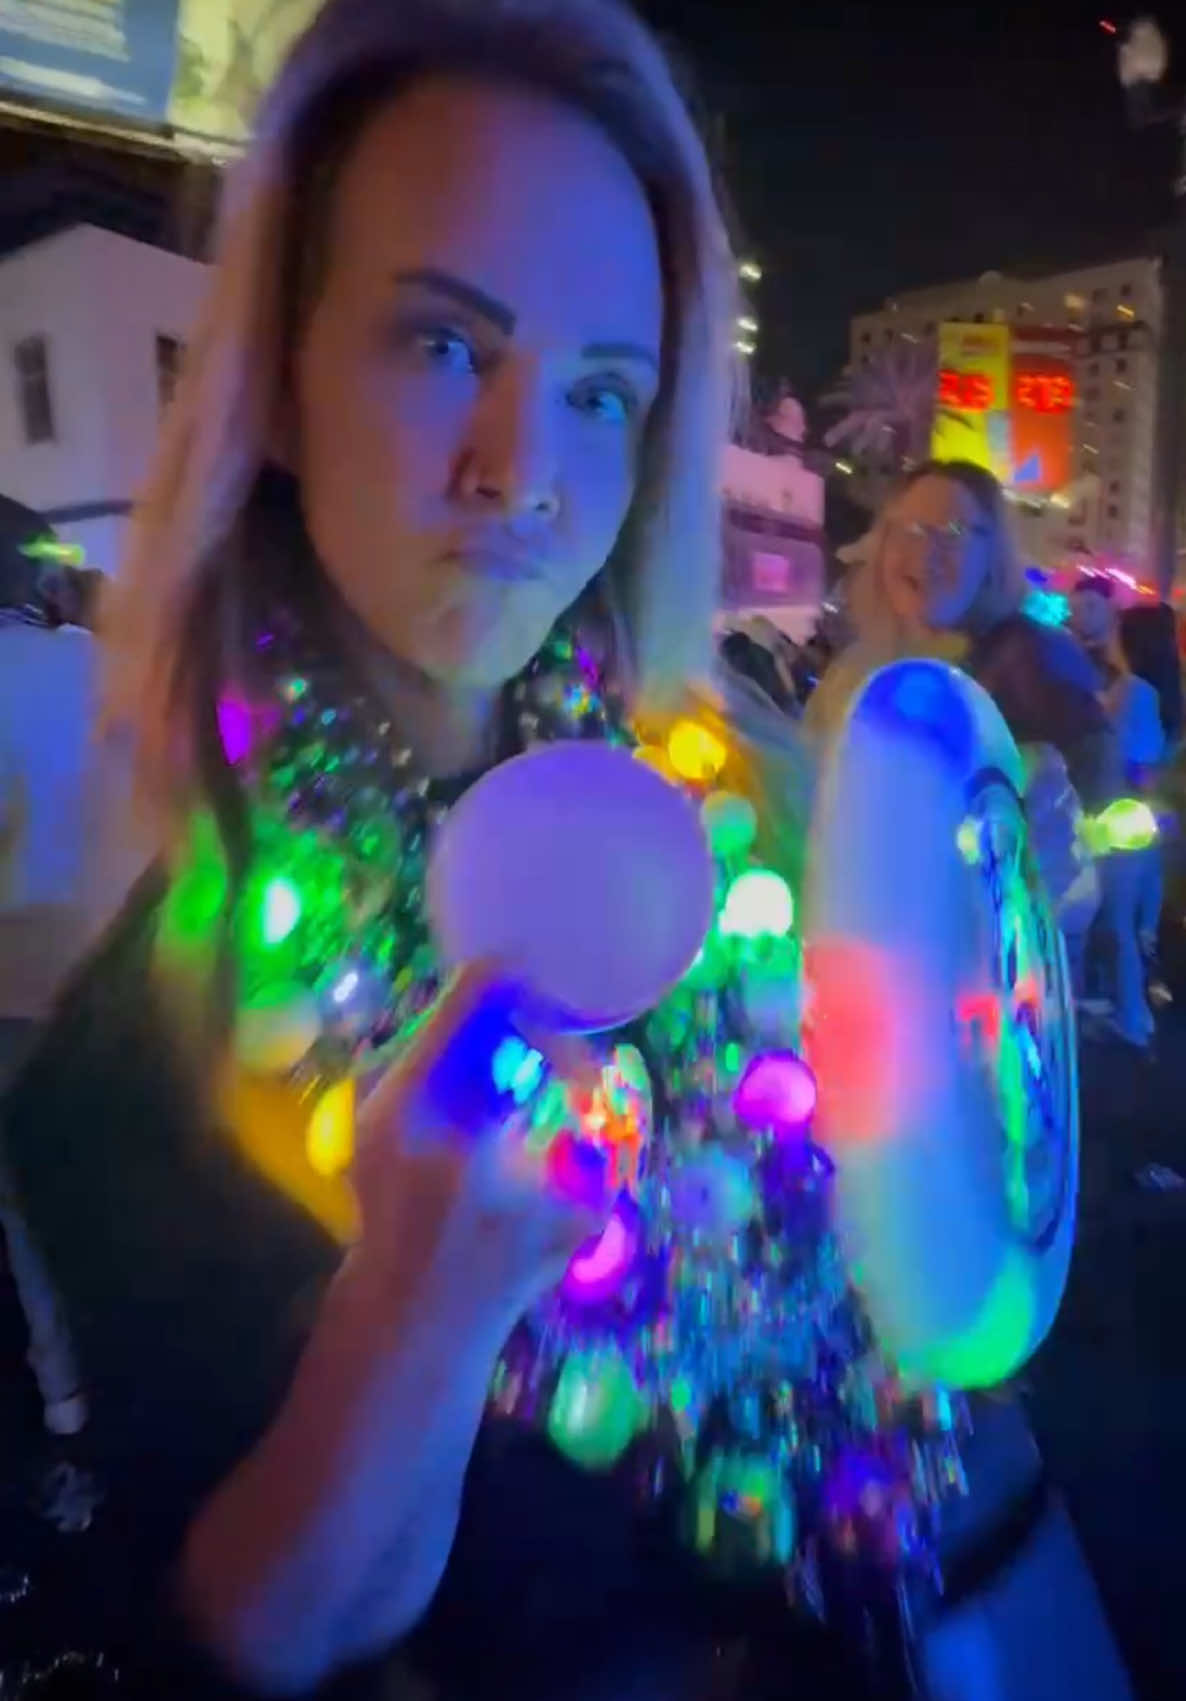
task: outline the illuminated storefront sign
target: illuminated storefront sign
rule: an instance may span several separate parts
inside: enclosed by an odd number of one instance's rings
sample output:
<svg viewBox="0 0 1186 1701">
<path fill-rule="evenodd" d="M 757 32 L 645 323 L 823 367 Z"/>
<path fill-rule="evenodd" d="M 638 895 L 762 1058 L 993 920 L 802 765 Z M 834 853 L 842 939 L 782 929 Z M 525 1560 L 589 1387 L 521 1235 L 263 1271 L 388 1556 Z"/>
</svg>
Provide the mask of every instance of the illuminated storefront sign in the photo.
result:
<svg viewBox="0 0 1186 1701">
<path fill-rule="evenodd" d="M 258 98 L 271 82 L 289 46 L 315 13 L 322 0 L 0 0 L 0 92 L 77 115 L 81 122 L 153 127 L 216 143 L 238 143 L 246 137 Z"/>
<path fill-rule="evenodd" d="M 1074 341 L 1063 332 L 1013 330 L 1005 326 L 945 324 L 940 328 L 938 379 L 931 451 L 938 458 L 967 460 L 985 467 L 1012 489 L 1041 495 L 1064 489 L 1072 476 L 1072 418 L 1076 397 L 1072 366 Z"/>
</svg>

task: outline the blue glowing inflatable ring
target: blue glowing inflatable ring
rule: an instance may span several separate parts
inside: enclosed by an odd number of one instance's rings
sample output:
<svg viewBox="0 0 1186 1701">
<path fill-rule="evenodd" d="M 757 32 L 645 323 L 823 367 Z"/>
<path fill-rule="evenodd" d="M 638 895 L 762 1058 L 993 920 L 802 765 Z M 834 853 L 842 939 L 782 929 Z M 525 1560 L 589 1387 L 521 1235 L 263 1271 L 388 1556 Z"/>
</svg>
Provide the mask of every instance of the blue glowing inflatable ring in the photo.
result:
<svg viewBox="0 0 1186 1701">
<path fill-rule="evenodd" d="M 992 700 L 969 677 L 936 662 L 910 661 L 885 669 L 867 682 L 825 763 L 812 829 L 807 912 L 810 1042 L 820 1080 L 820 1136 L 837 1161 L 837 1224 L 881 1343 L 911 1379 L 973 1388 L 998 1383 L 1021 1367 L 1049 1330 L 1062 1298 L 1072 1249 L 1078 1170 L 1078 1096 L 1073 1008 L 1063 942 L 1028 845 L 1021 755 Z"/>
</svg>

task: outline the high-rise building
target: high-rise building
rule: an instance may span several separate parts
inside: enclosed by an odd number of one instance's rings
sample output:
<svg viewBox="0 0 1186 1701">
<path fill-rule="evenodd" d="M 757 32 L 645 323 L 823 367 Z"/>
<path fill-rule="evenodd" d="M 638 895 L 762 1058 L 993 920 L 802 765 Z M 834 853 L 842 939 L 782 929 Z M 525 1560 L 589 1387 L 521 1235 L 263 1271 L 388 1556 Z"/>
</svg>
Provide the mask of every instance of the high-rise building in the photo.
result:
<svg viewBox="0 0 1186 1701">
<path fill-rule="evenodd" d="M 935 337 L 943 322 L 1005 324 L 1021 329 L 1055 328 L 1075 334 L 1072 478 L 1067 490 L 1045 503 L 1017 501 L 1019 530 L 1028 555 L 1047 564 L 1069 554 L 1099 555 L 1148 578 L 1153 531 L 1155 433 L 1163 298 L 1161 261 L 1151 256 L 1135 257 L 1031 278 L 991 271 L 975 279 L 906 292 L 889 299 L 881 309 L 852 319 L 850 357 L 853 366 L 871 362 L 879 352 L 899 342 L 916 343 Z"/>
</svg>

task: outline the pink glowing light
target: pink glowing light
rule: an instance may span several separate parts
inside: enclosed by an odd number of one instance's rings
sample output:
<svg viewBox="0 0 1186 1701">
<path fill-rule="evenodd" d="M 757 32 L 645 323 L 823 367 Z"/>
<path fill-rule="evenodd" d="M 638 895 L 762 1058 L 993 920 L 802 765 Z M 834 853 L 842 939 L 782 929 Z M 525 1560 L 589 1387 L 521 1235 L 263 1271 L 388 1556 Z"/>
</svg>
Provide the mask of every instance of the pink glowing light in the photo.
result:
<svg viewBox="0 0 1186 1701">
<path fill-rule="evenodd" d="M 816 1079 L 810 1067 L 792 1051 L 762 1053 L 751 1061 L 735 1091 L 733 1103 L 735 1113 L 742 1123 L 754 1130 L 771 1130 L 782 1139 L 804 1131 L 813 1118 L 817 1103 Z"/>
<path fill-rule="evenodd" d="M 636 1212 L 627 1201 L 620 1201 L 600 1237 L 586 1244 L 572 1259 L 564 1278 L 563 1290 L 566 1297 L 580 1304 L 597 1304 L 612 1296 L 621 1286 L 635 1261 L 640 1246 Z"/>
</svg>

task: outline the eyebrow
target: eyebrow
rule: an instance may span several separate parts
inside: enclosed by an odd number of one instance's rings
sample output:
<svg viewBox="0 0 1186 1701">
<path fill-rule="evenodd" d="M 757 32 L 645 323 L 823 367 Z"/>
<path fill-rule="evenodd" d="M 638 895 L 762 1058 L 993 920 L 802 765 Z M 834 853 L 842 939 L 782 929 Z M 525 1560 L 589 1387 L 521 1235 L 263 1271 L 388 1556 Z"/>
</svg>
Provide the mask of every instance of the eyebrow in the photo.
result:
<svg viewBox="0 0 1186 1701">
<path fill-rule="evenodd" d="M 508 338 L 513 334 L 518 318 L 510 307 L 477 286 L 447 271 L 431 267 L 400 271 L 393 280 L 397 285 L 421 288 L 443 296 L 483 318 Z M 655 351 L 640 342 L 614 340 L 592 342 L 581 350 L 581 359 L 604 361 L 621 360 L 641 364 L 658 371 L 659 359 Z"/>
<path fill-rule="evenodd" d="M 397 273 L 394 280 L 398 285 L 420 287 L 451 299 L 459 305 L 487 320 L 506 336 L 513 334 L 517 317 L 510 308 L 478 287 L 448 272 L 435 268 L 420 268 Z"/>
<path fill-rule="evenodd" d="M 659 359 L 654 350 L 642 344 L 628 341 L 602 341 L 586 345 L 582 351 L 582 359 L 601 361 L 624 361 L 642 364 L 659 371 Z"/>
</svg>

